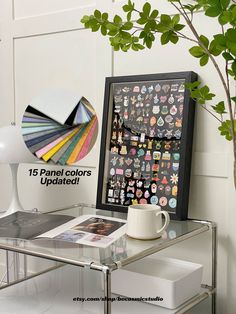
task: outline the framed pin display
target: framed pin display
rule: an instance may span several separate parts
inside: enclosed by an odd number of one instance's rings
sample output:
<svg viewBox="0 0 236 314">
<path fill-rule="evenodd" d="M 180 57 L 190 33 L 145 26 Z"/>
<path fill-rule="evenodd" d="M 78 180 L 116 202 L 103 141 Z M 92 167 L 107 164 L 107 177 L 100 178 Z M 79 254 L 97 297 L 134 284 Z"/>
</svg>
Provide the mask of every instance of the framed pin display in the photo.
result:
<svg viewBox="0 0 236 314">
<path fill-rule="evenodd" d="M 193 72 L 179 72 L 172 73 L 115 77 L 106 78 L 100 158 L 97 198 L 97 208 L 108 210 L 126 212 L 130 204 L 153 204 L 160 205 L 162 209 L 168 211 L 172 219 L 187 219 L 192 147 L 194 117 L 194 101 L 190 98 L 189 91 L 185 88 L 185 84 L 197 80 L 197 74 Z"/>
</svg>

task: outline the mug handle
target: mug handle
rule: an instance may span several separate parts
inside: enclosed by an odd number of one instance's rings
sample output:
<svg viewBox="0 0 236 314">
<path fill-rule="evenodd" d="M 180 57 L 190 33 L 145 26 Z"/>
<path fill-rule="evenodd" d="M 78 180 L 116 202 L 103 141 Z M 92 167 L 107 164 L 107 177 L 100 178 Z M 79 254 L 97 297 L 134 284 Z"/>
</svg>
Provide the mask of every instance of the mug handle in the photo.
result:
<svg viewBox="0 0 236 314">
<path fill-rule="evenodd" d="M 169 224 L 170 220 L 170 217 L 168 212 L 166 211 L 160 211 L 156 213 L 156 217 L 163 214 L 165 217 L 165 222 L 162 228 L 161 229 L 156 231 L 158 233 L 160 233 L 166 229 Z"/>
</svg>

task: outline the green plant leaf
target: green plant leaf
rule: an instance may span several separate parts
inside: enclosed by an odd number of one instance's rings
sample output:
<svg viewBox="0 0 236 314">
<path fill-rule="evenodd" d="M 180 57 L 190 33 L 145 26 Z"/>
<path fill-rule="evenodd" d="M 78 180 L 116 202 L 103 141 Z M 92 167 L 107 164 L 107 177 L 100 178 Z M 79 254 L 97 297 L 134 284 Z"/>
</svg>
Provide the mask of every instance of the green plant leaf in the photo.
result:
<svg viewBox="0 0 236 314">
<path fill-rule="evenodd" d="M 215 94 L 211 93 L 210 92 L 209 87 L 206 85 L 202 87 L 199 87 L 200 83 L 201 82 L 197 81 L 194 86 L 193 84 L 189 85 L 185 84 L 191 88 L 187 88 L 190 90 L 191 97 L 196 100 L 199 104 L 205 104 L 206 101 L 211 100 L 212 100 L 214 96 L 215 98 Z"/>
<path fill-rule="evenodd" d="M 150 37 L 147 37 L 145 41 L 147 48 L 151 49 L 152 45 L 152 41 Z"/>
<path fill-rule="evenodd" d="M 131 30 L 133 26 L 133 23 L 131 22 L 126 22 L 122 27 L 123 30 Z"/>
<path fill-rule="evenodd" d="M 162 14 L 160 18 L 162 24 L 170 26 L 171 24 L 171 17 L 169 16 L 170 15 Z"/>
<path fill-rule="evenodd" d="M 139 39 L 140 37 L 141 39 L 146 37 L 146 32 L 145 31 L 141 31 L 139 35 Z"/>
<path fill-rule="evenodd" d="M 155 20 L 149 20 L 144 27 L 144 31 L 149 32 L 149 31 L 153 31 L 155 30 L 157 25 Z"/>
<path fill-rule="evenodd" d="M 220 55 L 220 53 L 225 49 L 220 45 L 218 45 L 215 39 L 213 39 L 210 44 L 209 48 L 209 52 L 213 55 L 216 56 Z"/>
<path fill-rule="evenodd" d="M 107 21 L 108 19 L 108 12 L 107 14 L 106 12 L 102 14 L 102 19 L 103 21 Z"/>
<path fill-rule="evenodd" d="M 231 11 L 232 15 L 232 19 L 236 19 L 236 5 L 234 5 L 233 7 L 232 5 Z"/>
<path fill-rule="evenodd" d="M 214 35 L 215 44 L 218 48 L 225 49 L 227 48 L 226 41 L 226 39 L 224 35 L 222 34 L 218 34 Z"/>
<path fill-rule="evenodd" d="M 179 23 L 180 19 L 180 15 L 178 14 L 177 14 L 173 16 L 172 20 L 173 26 L 177 25 Z"/>
<path fill-rule="evenodd" d="M 176 44 L 177 43 L 179 39 L 177 35 L 173 32 L 171 32 L 170 39 L 170 41 L 174 44 Z"/>
<path fill-rule="evenodd" d="M 107 27 L 108 30 L 113 31 L 118 31 L 118 29 L 117 25 L 115 25 L 112 23 L 107 23 L 106 27 Z"/>
<path fill-rule="evenodd" d="M 227 41 L 227 47 L 230 53 L 234 56 L 236 56 L 236 43 L 234 42 Z"/>
<path fill-rule="evenodd" d="M 192 83 L 185 83 L 185 87 L 190 90 L 192 91 L 193 90 L 197 88 L 201 83 L 200 81 L 195 81 Z"/>
<path fill-rule="evenodd" d="M 88 21 L 89 22 L 85 22 L 84 25 L 85 28 L 90 28 L 90 22 Z"/>
<path fill-rule="evenodd" d="M 178 32 L 179 31 L 181 30 L 186 26 L 182 24 L 178 24 L 174 26 L 174 30 Z"/>
<path fill-rule="evenodd" d="M 208 48 L 209 44 L 209 41 L 207 37 L 203 35 L 201 35 L 200 38 L 200 40 L 205 47 Z"/>
<path fill-rule="evenodd" d="M 234 133 L 236 130 L 236 121 L 235 119 L 232 123 L 231 120 L 226 120 L 222 122 L 220 127 L 218 128 L 220 132 L 221 135 L 225 137 L 228 141 L 231 141 L 232 139 L 232 124 L 233 122 Z"/>
<path fill-rule="evenodd" d="M 95 25 L 91 27 L 92 32 L 97 32 L 99 30 L 100 26 L 99 24 Z"/>
<path fill-rule="evenodd" d="M 143 50 L 145 47 L 144 46 L 140 44 L 136 44 L 139 50 Z"/>
<path fill-rule="evenodd" d="M 168 32 L 170 28 L 167 26 L 161 23 L 158 23 L 156 26 L 156 30 L 161 33 L 163 33 Z"/>
<path fill-rule="evenodd" d="M 236 75 L 236 62 L 235 60 L 232 64 L 231 68 L 234 74 L 235 77 Z"/>
<path fill-rule="evenodd" d="M 100 11 L 99 10 L 95 10 L 94 12 L 94 16 L 96 19 L 100 19 L 102 15 Z"/>
<path fill-rule="evenodd" d="M 137 22 L 138 24 L 143 25 L 147 23 L 147 18 L 142 17 L 138 19 Z"/>
<path fill-rule="evenodd" d="M 146 2 L 143 7 L 143 13 L 147 18 L 149 15 L 151 10 L 151 6 L 149 2 Z"/>
<path fill-rule="evenodd" d="M 204 54 L 200 59 L 200 64 L 201 66 L 205 66 L 208 62 L 209 60 L 209 56 L 206 54 Z"/>
<path fill-rule="evenodd" d="M 225 108 L 225 106 L 224 101 L 219 102 L 217 105 L 211 107 L 215 110 L 215 112 L 221 115 L 226 113 Z"/>
<path fill-rule="evenodd" d="M 115 44 L 119 44 L 121 40 L 121 38 L 119 34 L 118 34 L 114 37 L 113 38 L 113 43 Z"/>
<path fill-rule="evenodd" d="M 101 27 L 101 32 L 103 36 L 106 36 L 107 34 L 107 29 L 103 24 Z"/>
<path fill-rule="evenodd" d="M 80 20 L 82 24 L 83 22 L 83 24 L 89 21 L 90 19 L 90 17 L 86 15 L 84 16 L 83 16 L 81 20 Z"/>
<path fill-rule="evenodd" d="M 130 11 L 127 15 L 127 21 L 130 21 L 132 16 L 132 12 Z"/>
<path fill-rule="evenodd" d="M 113 20 L 116 25 L 121 25 L 122 21 L 121 17 L 117 15 L 115 15 Z"/>
<path fill-rule="evenodd" d="M 231 69 L 228 69 L 227 72 L 230 76 L 235 77 L 234 73 Z M 235 78 L 235 79 L 236 79 L 236 78 Z"/>
<path fill-rule="evenodd" d="M 226 10 L 230 3 L 230 0 L 220 0 L 220 2 L 222 9 Z"/>
<path fill-rule="evenodd" d="M 209 7 L 205 12 L 205 16 L 206 15 L 210 17 L 216 17 L 222 12 L 220 8 L 216 6 L 211 6 L 213 7 Z"/>
<path fill-rule="evenodd" d="M 166 32 L 162 34 L 161 37 L 161 44 L 164 45 L 168 43 L 170 39 L 169 36 L 170 38 L 169 33 L 170 32 Z"/>
<path fill-rule="evenodd" d="M 158 10 L 153 10 L 151 14 L 150 13 L 150 18 L 155 19 L 156 19 L 159 13 Z"/>
<path fill-rule="evenodd" d="M 202 48 L 198 46 L 195 46 L 191 48 L 190 47 L 189 51 L 191 55 L 197 58 L 201 58 L 204 54 L 204 52 Z"/>
<path fill-rule="evenodd" d="M 232 13 L 229 11 L 225 11 L 223 12 L 219 15 L 218 20 L 221 25 L 224 25 L 231 22 L 232 18 Z"/>
<path fill-rule="evenodd" d="M 230 60 L 234 60 L 234 58 L 231 54 L 227 52 L 223 52 L 222 55 L 223 56 L 225 60 L 230 61 Z"/>
<path fill-rule="evenodd" d="M 122 7 L 124 12 L 129 12 L 130 10 L 130 6 L 127 4 L 126 4 Z"/>
<path fill-rule="evenodd" d="M 226 39 L 229 41 L 234 42 L 236 43 L 236 29 L 233 29 L 231 28 L 227 30 L 225 34 Z"/>
</svg>

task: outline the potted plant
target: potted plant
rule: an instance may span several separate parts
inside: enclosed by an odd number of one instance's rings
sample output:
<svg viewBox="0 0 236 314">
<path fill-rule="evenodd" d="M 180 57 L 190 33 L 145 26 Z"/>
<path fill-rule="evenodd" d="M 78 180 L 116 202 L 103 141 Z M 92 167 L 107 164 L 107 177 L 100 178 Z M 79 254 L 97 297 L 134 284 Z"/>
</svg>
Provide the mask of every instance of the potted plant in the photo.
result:
<svg viewBox="0 0 236 314">
<path fill-rule="evenodd" d="M 200 66 L 207 66 L 208 61 L 212 62 L 219 77 L 225 93 L 225 99 L 209 107 L 207 101 L 212 101 L 215 96 L 210 90 L 208 86 L 203 84 L 199 81 L 187 85 L 192 97 L 213 117 L 218 121 L 220 134 L 233 143 L 234 169 L 234 184 L 236 190 L 236 97 L 230 89 L 229 81 L 231 76 L 236 81 L 236 0 L 196 0 L 193 2 L 183 3 L 179 0 L 167 0 L 176 9 L 176 14 L 172 16 L 160 13 L 157 9 L 153 9 L 148 1 L 139 10 L 133 1 L 129 0 L 123 7 L 125 14 L 125 19 L 116 14 L 111 20 L 106 12 L 102 13 L 96 9 L 93 14 L 84 16 L 81 21 L 84 24 L 85 28 L 89 28 L 94 32 L 100 31 L 102 35 L 109 36 L 110 42 L 115 51 L 120 50 L 126 52 L 131 49 L 135 51 L 139 51 L 146 48 L 151 49 L 154 41 L 159 40 L 162 46 L 170 43 L 177 44 L 180 39 L 191 41 L 194 46 L 188 50 L 192 56 L 199 59 Z M 221 28 L 221 32 L 213 35 L 211 39 L 202 34 L 195 28 L 193 18 L 195 12 L 202 10 L 207 18 L 215 18 Z M 219 64 L 219 58 L 223 58 L 225 65 L 223 71 Z M 185 33 L 187 29 L 191 31 L 191 36 Z"/>
</svg>

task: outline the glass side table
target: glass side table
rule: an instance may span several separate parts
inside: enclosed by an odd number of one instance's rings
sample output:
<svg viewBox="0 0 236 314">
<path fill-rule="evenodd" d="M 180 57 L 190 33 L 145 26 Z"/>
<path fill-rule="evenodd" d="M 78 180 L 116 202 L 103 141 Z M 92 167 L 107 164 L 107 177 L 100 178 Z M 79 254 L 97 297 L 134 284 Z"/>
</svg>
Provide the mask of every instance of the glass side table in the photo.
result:
<svg viewBox="0 0 236 314">
<path fill-rule="evenodd" d="M 120 268 L 173 245 L 180 242 L 208 231 L 212 232 L 212 281 L 211 286 L 203 284 L 201 292 L 178 308 L 175 313 L 184 313 L 210 296 L 212 304 L 212 313 L 215 314 L 216 292 L 216 270 L 217 254 L 216 250 L 217 234 L 217 228 L 215 223 L 209 221 L 191 220 L 185 221 L 171 221 L 167 229 L 163 234 L 161 238 L 149 241 L 144 241 L 132 239 L 124 235 L 108 247 L 104 248 L 100 248 L 85 246 L 67 242 L 48 239 L 26 240 L 19 239 L 5 238 L 0 234 L 0 249 L 21 253 L 50 260 L 81 267 L 91 270 L 99 271 L 103 273 L 104 287 L 104 314 L 111 314 L 111 272 Z M 126 219 L 126 214 L 99 210 L 92 206 L 81 204 L 66 208 L 52 211 L 51 214 L 64 214 L 76 217 L 86 214 L 101 215 L 109 217 L 114 217 Z"/>
</svg>

